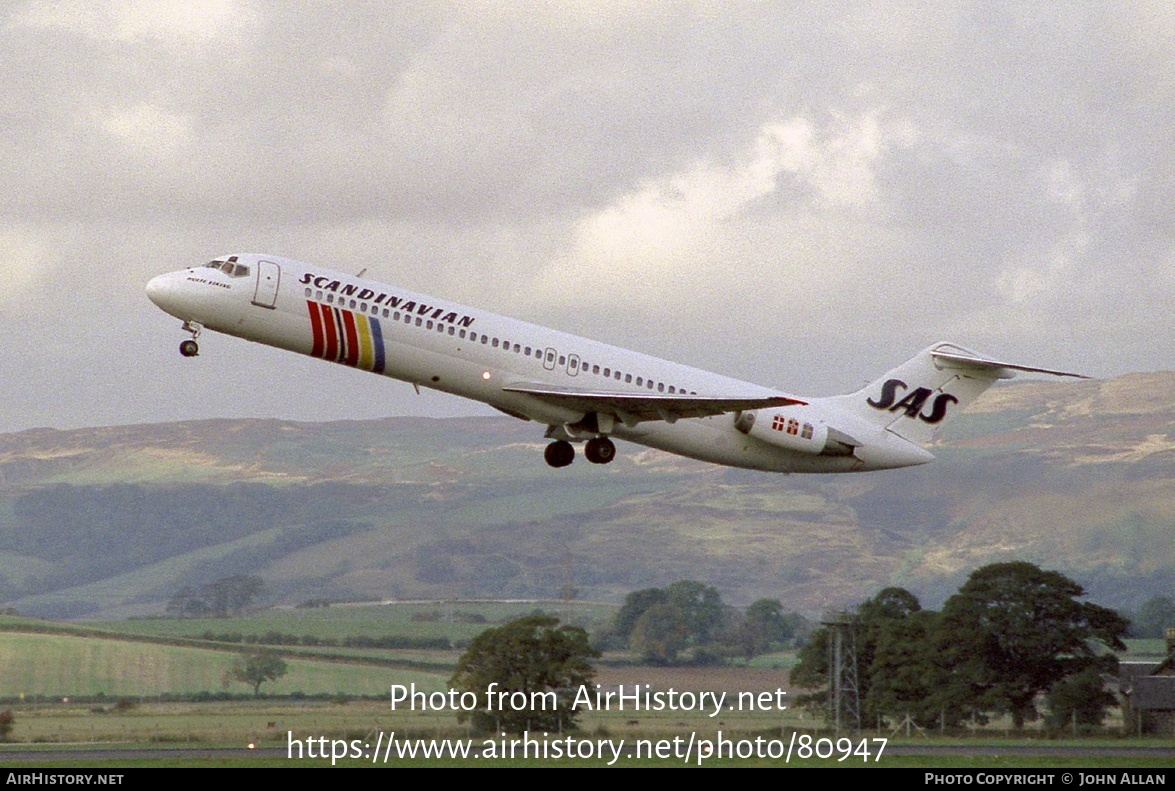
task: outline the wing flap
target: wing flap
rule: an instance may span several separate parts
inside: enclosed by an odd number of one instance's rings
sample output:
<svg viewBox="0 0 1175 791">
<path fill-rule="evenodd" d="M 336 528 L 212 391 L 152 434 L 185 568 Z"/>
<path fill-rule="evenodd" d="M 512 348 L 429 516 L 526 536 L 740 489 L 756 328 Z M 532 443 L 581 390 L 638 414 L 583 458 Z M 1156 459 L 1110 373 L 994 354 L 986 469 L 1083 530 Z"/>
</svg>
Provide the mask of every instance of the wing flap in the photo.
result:
<svg viewBox="0 0 1175 791">
<path fill-rule="evenodd" d="M 682 418 L 707 417 L 733 412 L 794 405 L 806 405 L 805 401 L 788 396 L 732 397 L 701 396 L 679 393 L 635 393 L 581 388 L 561 387 L 538 383 L 518 383 L 502 388 L 507 392 L 529 395 L 555 405 L 582 412 L 614 415 L 626 425 L 633 426 L 640 422 L 663 420 L 670 423 Z"/>
</svg>

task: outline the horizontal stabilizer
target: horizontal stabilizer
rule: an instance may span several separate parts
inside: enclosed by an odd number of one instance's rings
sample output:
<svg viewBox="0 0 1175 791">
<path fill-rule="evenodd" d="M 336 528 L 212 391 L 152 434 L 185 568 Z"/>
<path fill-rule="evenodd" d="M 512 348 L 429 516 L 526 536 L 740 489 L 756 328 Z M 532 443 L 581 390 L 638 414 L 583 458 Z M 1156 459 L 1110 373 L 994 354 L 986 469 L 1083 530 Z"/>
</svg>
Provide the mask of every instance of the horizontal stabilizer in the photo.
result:
<svg viewBox="0 0 1175 791">
<path fill-rule="evenodd" d="M 504 387 L 504 391 L 530 395 L 552 404 L 582 412 L 612 415 L 627 425 L 632 426 L 640 422 L 663 420 L 673 424 L 677 419 L 714 416 L 726 413 L 792 405 L 803 405 L 808 402 L 788 396 L 744 397 L 717 397 L 686 394 L 637 393 L 585 388 L 562 387 L 537 383 L 519 383 Z"/>
<path fill-rule="evenodd" d="M 1091 378 L 1081 374 L 1044 368 L 1027 366 L 997 361 L 963 354 L 934 350 L 931 355 L 937 361 L 960 367 L 992 370 L 1005 369 L 1007 373 L 999 372 L 996 378 L 1011 378 L 1016 371 L 1086 379 Z"/>
</svg>

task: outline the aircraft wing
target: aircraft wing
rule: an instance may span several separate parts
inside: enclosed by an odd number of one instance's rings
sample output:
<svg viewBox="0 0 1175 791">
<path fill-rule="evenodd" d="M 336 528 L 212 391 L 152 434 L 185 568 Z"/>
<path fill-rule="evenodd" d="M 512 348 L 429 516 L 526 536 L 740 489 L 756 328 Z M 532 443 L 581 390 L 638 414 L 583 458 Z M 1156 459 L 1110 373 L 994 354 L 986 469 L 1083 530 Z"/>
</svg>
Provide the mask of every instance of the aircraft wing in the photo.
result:
<svg viewBox="0 0 1175 791">
<path fill-rule="evenodd" d="M 504 387 L 505 391 L 530 395 L 552 404 L 582 412 L 613 415 L 631 428 L 640 422 L 662 420 L 672 424 L 679 418 L 716 416 L 724 413 L 794 405 L 806 405 L 805 401 L 784 395 L 748 398 L 700 396 L 681 393 L 638 393 L 556 386 L 538 383 L 518 383 Z"/>
</svg>

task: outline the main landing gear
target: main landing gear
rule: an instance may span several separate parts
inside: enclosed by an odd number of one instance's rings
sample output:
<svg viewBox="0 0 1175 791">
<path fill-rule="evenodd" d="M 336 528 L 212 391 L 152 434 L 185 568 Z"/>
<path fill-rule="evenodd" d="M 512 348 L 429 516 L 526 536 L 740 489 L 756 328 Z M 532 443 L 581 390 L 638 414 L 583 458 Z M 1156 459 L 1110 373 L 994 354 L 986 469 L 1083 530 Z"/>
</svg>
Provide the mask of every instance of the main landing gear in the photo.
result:
<svg viewBox="0 0 1175 791">
<path fill-rule="evenodd" d="M 181 342 L 179 349 L 181 355 L 187 358 L 196 357 L 199 353 L 199 348 L 197 340 L 203 327 L 199 323 L 185 321 L 183 325 L 183 329 L 191 334 L 192 338 Z"/>
<path fill-rule="evenodd" d="M 612 461 L 616 454 L 616 449 L 614 444 L 608 437 L 597 437 L 588 441 L 585 446 L 584 454 L 588 461 L 597 464 L 606 464 Z"/>
<path fill-rule="evenodd" d="M 584 450 L 584 454 L 588 461 L 595 464 L 607 464 L 615 458 L 616 450 L 614 443 L 608 437 L 596 437 L 587 441 Z M 574 446 L 569 442 L 562 440 L 558 440 L 548 445 L 544 452 L 544 458 L 549 465 L 556 468 L 568 466 L 573 462 L 575 454 Z"/>
<path fill-rule="evenodd" d="M 552 467 L 557 468 L 568 466 L 573 462 L 575 454 L 574 447 L 568 441 L 558 440 L 548 445 L 544 452 L 545 461 Z"/>
</svg>

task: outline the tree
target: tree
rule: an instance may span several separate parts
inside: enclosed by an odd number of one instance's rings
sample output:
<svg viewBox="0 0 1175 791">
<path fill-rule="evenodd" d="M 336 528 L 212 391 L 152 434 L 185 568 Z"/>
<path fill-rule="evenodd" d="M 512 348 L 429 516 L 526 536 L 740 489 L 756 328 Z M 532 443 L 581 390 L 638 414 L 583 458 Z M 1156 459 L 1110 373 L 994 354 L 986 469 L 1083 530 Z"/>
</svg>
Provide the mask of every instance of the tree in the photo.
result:
<svg viewBox="0 0 1175 791">
<path fill-rule="evenodd" d="M 1116 656 L 1095 651 L 1095 642 L 1115 651 L 1126 650 L 1120 638 L 1126 633 L 1128 622 L 1113 610 L 1076 600 L 1085 594 L 1081 586 L 1056 571 L 1046 571 L 1028 562 L 990 564 L 972 573 L 967 582 L 943 606 L 943 627 L 953 669 L 970 688 L 970 696 L 978 709 L 1010 713 L 1017 731 L 1037 715 L 1036 697 L 1064 679 L 1092 669 L 1113 673 L 1117 666 Z"/>
<path fill-rule="evenodd" d="M 650 664 L 665 665 L 675 663 L 678 654 L 685 646 L 689 633 L 683 615 L 677 606 L 663 602 L 648 608 L 637 620 L 632 630 L 630 641 L 631 647 L 640 652 L 643 661 Z"/>
<path fill-rule="evenodd" d="M 255 598 L 261 595 L 265 590 L 265 583 L 261 578 L 250 575 L 236 575 L 220 579 L 201 588 L 201 593 L 208 605 L 209 610 L 218 617 L 237 615 L 250 606 Z"/>
<path fill-rule="evenodd" d="M 1169 596 L 1156 596 L 1146 601 L 1140 608 L 1131 620 L 1131 632 L 1132 636 L 1143 638 L 1164 638 L 1166 628 L 1175 627 L 1175 604 Z"/>
<path fill-rule="evenodd" d="M 187 586 L 178 591 L 169 602 L 165 610 L 168 615 L 181 618 L 198 617 L 224 617 L 239 614 L 249 607 L 257 597 L 265 593 L 265 583 L 261 578 L 249 575 L 235 575 L 216 580 L 197 589 Z"/>
<path fill-rule="evenodd" d="M 183 618 L 196 618 L 203 617 L 209 614 L 209 607 L 199 591 L 189 586 L 185 586 L 171 598 L 165 609 L 166 614 L 172 617 Z"/>
<path fill-rule="evenodd" d="M 665 591 L 658 588 L 648 588 L 629 593 L 625 598 L 624 602 L 614 617 L 611 631 L 625 643 L 627 643 L 638 620 L 647 610 L 655 605 L 664 603 L 666 599 Z"/>
<path fill-rule="evenodd" d="M 1105 683 L 1099 670 L 1092 666 L 1078 673 L 1067 677 L 1053 685 L 1046 696 L 1049 712 L 1047 723 L 1056 730 L 1083 725 L 1092 726 L 1101 725 L 1106 715 L 1106 709 L 1118 703 L 1114 694 L 1105 689 Z"/>
<path fill-rule="evenodd" d="M 479 633 L 462 654 L 450 682 L 452 689 L 475 694 L 479 707 L 472 715 L 474 727 L 482 731 L 558 731 L 574 728 L 578 711 L 574 701 L 579 688 L 589 684 L 595 672 L 589 661 L 600 654 L 590 646 L 586 631 L 580 627 L 559 624 L 558 619 L 548 615 L 531 615 Z M 462 710 L 458 720 L 464 722 L 469 713 Z"/>
<path fill-rule="evenodd" d="M 873 598 L 860 604 L 851 625 L 853 643 L 857 660 L 857 678 L 859 699 L 863 721 L 872 722 L 881 712 L 873 704 L 877 697 L 869 697 L 873 682 L 874 663 L 879 643 L 887 632 L 920 610 L 920 604 L 915 596 L 904 588 L 893 587 L 884 589 Z M 811 640 L 800 649 L 797 663 L 790 672 L 790 682 L 804 688 L 814 689 L 827 688 L 829 684 L 829 652 L 830 634 L 827 627 L 822 627 L 813 633 Z M 798 702 L 815 709 L 827 704 L 827 693 L 822 691 L 797 697 Z"/>
<path fill-rule="evenodd" d="M 15 719 L 11 708 L 0 712 L 0 742 L 7 741 L 10 734 L 13 728 Z"/>
<path fill-rule="evenodd" d="M 274 651 L 263 651 L 241 656 L 230 670 L 230 679 L 252 685 L 255 696 L 259 696 L 260 685 L 266 681 L 273 681 L 285 675 L 288 671 L 287 663 Z"/>
<path fill-rule="evenodd" d="M 871 720 L 882 716 L 892 724 L 900 723 L 908 717 L 922 728 L 955 727 L 966 718 L 969 687 L 954 674 L 947 658 L 949 653 L 940 612 L 912 608 L 905 617 L 884 620 L 876 630 L 869 670 L 869 686 L 865 696 L 864 708 Z"/>
<path fill-rule="evenodd" d="M 690 641 L 696 646 L 703 646 L 711 641 L 716 630 L 720 628 L 726 615 L 726 610 L 716 587 L 692 580 L 683 580 L 674 583 L 665 588 L 665 602 L 678 608 L 690 637 Z"/>
<path fill-rule="evenodd" d="M 729 641 L 748 662 L 757 654 L 765 653 L 789 640 L 803 623 L 803 617 L 797 613 L 784 614 L 781 601 L 774 599 L 760 599 L 750 604 L 741 615 L 732 616 L 729 633 Z"/>
</svg>

